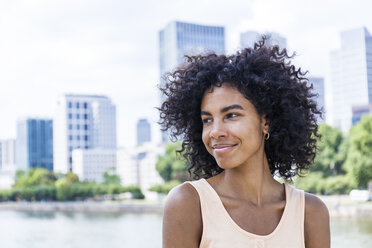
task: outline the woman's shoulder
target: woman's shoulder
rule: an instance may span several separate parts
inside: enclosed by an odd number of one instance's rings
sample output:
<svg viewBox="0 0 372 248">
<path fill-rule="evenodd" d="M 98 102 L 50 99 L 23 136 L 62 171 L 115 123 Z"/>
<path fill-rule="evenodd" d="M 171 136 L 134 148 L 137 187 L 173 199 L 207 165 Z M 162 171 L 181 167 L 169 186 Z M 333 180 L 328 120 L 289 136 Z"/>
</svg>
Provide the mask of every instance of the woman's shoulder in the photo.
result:
<svg viewBox="0 0 372 248">
<path fill-rule="evenodd" d="M 170 191 L 167 197 L 164 208 L 163 227 L 163 247 L 185 247 L 198 247 L 200 241 L 202 230 L 202 223 L 200 206 L 198 194 L 193 186 L 189 183 L 184 183 L 178 186 L 177 186 Z"/>
<path fill-rule="evenodd" d="M 183 183 L 173 188 L 169 193 L 166 200 L 165 205 L 165 206 L 169 208 L 169 207 L 186 208 L 183 210 L 186 210 L 191 207 L 191 209 L 193 209 L 197 206 L 199 206 L 200 202 L 198 194 L 195 188 L 190 183 L 186 182 Z"/>
<path fill-rule="evenodd" d="M 326 217 L 329 217 L 329 214 L 328 209 L 324 202 L 317 196 L 310 193 L 305 192 L 305 215 L 310 217 L 317 217 L 317 216 L 322 218 Z"/>
<path fill-rule="evenodd" d="M 323 201 L 318 197 L 314 195 L 309 193 L 305 193 L 305 237 L 306 247 L 329 247 L 330 240 L 330 236 L 329 215 L 328 209 Z"/>
</svg>

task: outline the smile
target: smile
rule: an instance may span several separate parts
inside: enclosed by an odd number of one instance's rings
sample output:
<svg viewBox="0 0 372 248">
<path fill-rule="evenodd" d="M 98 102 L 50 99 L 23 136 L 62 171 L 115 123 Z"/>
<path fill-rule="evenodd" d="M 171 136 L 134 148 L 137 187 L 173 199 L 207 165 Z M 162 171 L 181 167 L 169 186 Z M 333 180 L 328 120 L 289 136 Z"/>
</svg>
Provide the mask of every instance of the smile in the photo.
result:
<svg viewBox="0 0 372 248">
<path fill-rule="evenodd" d="M 213 149 L 215 153 L 219 154 L 229 151 L 235 147 L 237 145 L 235 144 L 233 145 L 216 145 L 212 146 L 212 150 Z"/>
</svg>

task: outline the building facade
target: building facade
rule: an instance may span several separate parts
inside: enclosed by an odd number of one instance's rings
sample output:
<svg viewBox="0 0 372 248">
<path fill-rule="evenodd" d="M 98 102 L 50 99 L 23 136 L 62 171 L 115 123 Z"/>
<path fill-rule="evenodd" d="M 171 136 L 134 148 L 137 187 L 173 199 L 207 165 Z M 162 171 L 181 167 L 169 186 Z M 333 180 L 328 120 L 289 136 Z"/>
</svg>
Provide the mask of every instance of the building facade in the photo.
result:
<svg viewBox="0 0 372 248">
<path fill-rule="evenodd" d="M 368 105 L 353 106 L 352 109 L 352 125 L 354 125 L 358 123 L 362 118 L 365 115 L 371 115 L 372 113 L 372 104 L 366 104 Z"/>
<path fill-rule="evenodd" d="M 33 168 L 43 168 L 52 171 L 53 169 L 53 121 L 50 119 L 28 118 L 24 119 L 17 120 L 16 156 L 16 161 L 17 169 L 21 169 L 25 170 Z"/>
<path fill-rule="evenodd" d="M 170 72 L 185 61 L 184 55 L 192 55 L 209 52 L 214 52 L 218 54 L 222 54 L 225 53 L 225 29 L 221 26 L 211 26 L 175 21 L 171 22 L 163 29 L 159 33 L 160 69 L 161 83 L 164 82 L 162 78 L 166 72 Z"/>
<path fill-rule="evenodd" d="M 73 168 L 74 173 L 78 175 L 79 179 L 83 181 L 88 181 L 103 182 L 104 180 L 103 176 L 105 172 L 116 172 L 116 166 L 117 162 L 116 159 L 117 153 L 116 149 L 111 150 L 107 149 L 89 149 L 88 150 L 82 149 L 77 149 L 73 150 L 72 154 Z"/>
<path fill-rule="evenodd" d="M 150 124 L 147 119 L 140 119 L 137 123 L 137 145 L 140 145 L 147 142 L 151 142 L 151 128 Z"/>
<path fill-rule="evenodd" d="M 340 129 L 344 132 L 348 131 L 352 124 L 352 110 L 353 106 L 367 105 L 372 102 L 372 37 L 366 28 L 358 28 L 341 32 L 341 47 L 339 50 L 331 52 L 330 60 L 331 68 L 331 82 L 330 86 L 331 94 L 331 105 L 329 108 L 329 118 L 326 119 L 330 124 Z"/>
<path fill-rule="evenodd" d="M 255 31 L 247 31 L 240 34 L 240 47 L 242 48 L 253 47 L 255 43 L 261 39 L 262 34 L 259 33 Z M 269 39 L 266 41 L 266 45 L 271 46 L 278 45 L 281 49 L 286 48 L 287 48 L 287 43 L 286 38 L 277 33 L 273 32 L 269 32 L 264 34 Z"/>
<path fill-rule="evenodd" d="M 17 169 L 16 166 L 15 156 L 17 155 L 15 153 L 16 149 L 15 140 L 13 139 L 3 139 L 5 140 L 0 140 L 0 171 L 6 172 L 10 171 L 13 172 Z"/>
<path fill-rule="evenodd" d="M 56 115 L 54 121 L 54 170 L 57 172 L 66 173 L 73 170 L 72 152 L 76 149 L 107 149 L 111 150 L 116 149 L 117 142 L 116 137 L 116 107 L 107 96 L 91 95 L 81 95 L 67 94 L 60 97 L 58 101 Z"/>
<path fill-rule="evenodd" d="M 316 103 L 317 101 L 318 108 L 323 110 L 323 118 L 318 117 L 318 123 L 322 122 L 324 121 L 326 117 L 325 106 L 325 95 L 324 78 L 320 77 L 311 77 L 310 76 L 309 81 L 313 86 L 313 94 L 314 92 L 317 96 L 315 97 Z"/>
<path fill-rule="evenodd" d="M 147 199 L 157 198 L 157 193 L 149 191 L 149 188 L 155 185 L 164 183 L 164 181 L 159 174 L 156 169 L 156 164 L 159 155 L 163 155 L 165 148 L 164 146 L 160 146 L 148 143 L 147 143 L 142 146 L 129 150 L 122 149 L 118 150 L 117 161 L 117 172 L 121 179 L 121 183 L 125 186 L 134 185 L 138 185 L 141 189 L 141 190 L 145 195 Z"/>
</svg>

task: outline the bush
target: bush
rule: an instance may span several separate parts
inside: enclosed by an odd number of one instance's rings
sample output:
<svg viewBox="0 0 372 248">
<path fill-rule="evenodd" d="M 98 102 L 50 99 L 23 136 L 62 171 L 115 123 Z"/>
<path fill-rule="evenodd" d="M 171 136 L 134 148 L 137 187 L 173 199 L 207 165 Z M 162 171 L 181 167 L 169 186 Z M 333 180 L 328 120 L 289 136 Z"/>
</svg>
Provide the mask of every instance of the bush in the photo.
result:
<svg viewBox="0 0 372 248">
<path fill-rule="evenodd" d="M 172 180 L 172 181 L 167 182 L 163 184 L 159 184 L 152 187 L 148 190 L 163 194 L 168 194 L 171 189 L 172 189 L 181 183 L 181 182 L 176 180 Z"/>
<path fill-rule="evenodd" d="M 132 195 L 134 199 L 144 199 L 145 197 L 142 192 L 140 188 L 140 187 L 134 185 L 132 186 L 123 187 L 124 189 L 122 193 L 125 192 L 130 192 Z"/>
<path fill-rule="evenodd" d="M 324 193 L 329 194 L 349 194 L 349 193 L 355 186 L 352 179 L 350 176 L 344 175 L 341 175 L 333 177 L 329 177 L 325 179 L 325 186 Z"/>
</svg>

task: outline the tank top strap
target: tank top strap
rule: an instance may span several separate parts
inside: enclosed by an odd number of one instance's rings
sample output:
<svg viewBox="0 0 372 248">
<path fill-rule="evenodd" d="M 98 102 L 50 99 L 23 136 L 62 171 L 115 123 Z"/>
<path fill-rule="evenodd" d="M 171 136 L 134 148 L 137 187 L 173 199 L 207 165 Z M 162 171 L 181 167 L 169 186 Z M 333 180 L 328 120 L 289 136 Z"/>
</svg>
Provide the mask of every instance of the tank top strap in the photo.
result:
<svg viewBox="0 0 372 248">
<path fill-rule="evenodd" d="M 222 203 L 218 195 L 205 179 L 199 179 L 201 180 L 194 181 L 190 181 L 186 182 L 189 183 L 195 188 L 198 193 L 200 201 L 202 215 L 203 221 L 204 222 L 208 216 L 224 216 L 224 211 Z"/>
<path fill-rule="evenodd" d="M 304 247 L 304 228 L 305 206 L 305 194 L 303 190 L 298 189 L 293 186 L 286 184 L 286 186 L 288 190 L 288 198 L 285 200 L 288 202 L 285 207 L 288 207 L 288 211 L 290 214 L 285 218 L 287 219 L 283 221 L 286 223 L 286 229 L 290 229 L 297 234 L 296 237 L 300 237 L 300 239 L 299 243 L 302 243 Z"/>
</svg>

